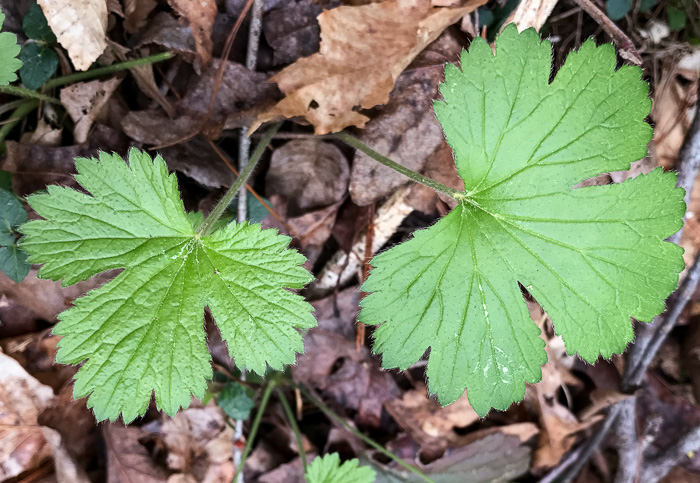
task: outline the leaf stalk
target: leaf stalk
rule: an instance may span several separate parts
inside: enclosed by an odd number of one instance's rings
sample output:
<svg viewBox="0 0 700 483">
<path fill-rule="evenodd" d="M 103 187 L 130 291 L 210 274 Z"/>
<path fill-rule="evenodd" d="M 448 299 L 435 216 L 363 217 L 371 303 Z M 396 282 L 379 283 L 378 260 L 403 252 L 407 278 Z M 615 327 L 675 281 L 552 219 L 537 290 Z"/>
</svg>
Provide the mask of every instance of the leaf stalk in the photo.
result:
<svg viewBox="0 0 700 483">
<path fill-rule="evenodd" d="M 307 466 L 306 455 L 303 444 L 301 433 L 292 410 L 284 394 L 278 388 L 276 391 L 278 397 L 281 403 L 297 442 L 299 456 L 301 460 L 304 474 L 307 472 Z"/>
<path fill-rule="evenodd" d="M 373 150 L 357 138 L 345 132 L 339 132 L 332 135 L 354 148 L 364 153 L 376 161 L 398 172 L 403 175 L 436 191 L 447 195 L 460 201 L 464 199 L 464 194 L 456 190 L 403 166 Z"/>
<path fill-rule="evenodd" d="M 164 61 L 175 56 L 169 52 L 165 52 L 150 56 L 118 63 L 93 69 L 83 72 L 79 72 L 55 78 L 50 80 L 45 83 L 45 88 L 48 89 L 76 82 L 92 79 L 104 75 L 110 74 L 137 67 Z"/>
<path fill-rule="evenodd" d="M 249 454 L 258 431 L 262 417 L 270 398 L 272 391 L 278 383 L 273 379 L 268 384 L 263 394 L 260 404 L 253 422 L 242 454 L 240 463 L 236 468 L 232 482 L 237 482 L 246 460 Z"/>
<path fill-rule="evenodd" d="M 12 95 L 17 97 L 30 98 L 38 99 L 38 100 L 54 104 L 60 104 L 61 102 L 59 99 L 45 95 L 40 93 L 23 87 L 6 85 L 8 86 L 0 86 L 0 93 L 5 94 Z"/>
<path fill-rule="evenodd" d="M 214 208 L 210 214 L 197 229 L 196 233 L 203 237 L 209 235 L 214 225 L 220 218 L 240 189 L 245 183 L 256 167 L 268 145 L 283 122 L 278 122 L 271 126 L 260 141 L 252 155 L 248 164 Z"/>
</svg>

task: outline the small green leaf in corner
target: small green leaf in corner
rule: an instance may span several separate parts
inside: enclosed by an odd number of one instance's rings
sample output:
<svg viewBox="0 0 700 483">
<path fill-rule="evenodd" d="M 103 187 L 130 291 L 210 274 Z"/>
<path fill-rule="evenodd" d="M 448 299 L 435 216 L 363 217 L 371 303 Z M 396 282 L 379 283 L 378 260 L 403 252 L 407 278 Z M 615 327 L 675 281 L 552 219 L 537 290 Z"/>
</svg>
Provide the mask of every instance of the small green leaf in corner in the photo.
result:
<svg viewBox="0 0 700 483">
<path fill-rule="evenodd" d="M 251 410 L 255 407 L 255 403 L 250 394 L 241 384 L 234 382 L 230 382 L 222 389 L 217 398 L 217 404 L 228 416 L 235 420 L 245 420 L 249 417 Z"/>
<path fill-rule="evenodd" d="M 307 483 L 374 483 L 376 476 L 375 470 L 367 466 L 360 466 L 357 459 L 346 460 L 341 466 L 338 453 L 331 453 L 321 457 L 316 457 L 312 463 L 307 467 L 306 476 Z"/>
<path fill-rule="evenodd" d="M 18 79 L 16 73 L 23 64 L 17 57 L 20 52 L 20 47 L 17 42 L 17 38 L 15 34 L 3 31 L 0 35 L 0 86 L 6 85 Z M 1 29 L 6 16 L 0 11 L 0 27 Z"/>
</svg>

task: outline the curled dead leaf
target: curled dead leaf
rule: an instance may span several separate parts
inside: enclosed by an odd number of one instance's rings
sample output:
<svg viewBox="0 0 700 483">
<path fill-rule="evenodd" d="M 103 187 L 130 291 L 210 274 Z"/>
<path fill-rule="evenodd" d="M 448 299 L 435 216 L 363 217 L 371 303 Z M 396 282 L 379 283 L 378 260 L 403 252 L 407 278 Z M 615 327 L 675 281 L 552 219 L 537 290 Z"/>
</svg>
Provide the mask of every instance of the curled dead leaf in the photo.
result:
<svg viewBox="0 0 700 483">
<path fill-rule="evenodd" d="M 25 371 L 19 363 L 12 358 L 0 352 L 0 481 L 8 480 L 28 470 L 35 469 L 46 458 L 50 455 L 50 448 L 46 438 L 37 421 L 38 415 L 53 402 L 54 396 L 52 389 L 42 384 Z"/>
<path fill-rule="evenodd" d="M 470 0 L 465 6 L 458 8 L 432 8 L 430 0 L 389 0 L 357 7 L 345 6 L 325 11 L 317 17 L 323 35 L 319 53 L 299 60 L 272 78 L 286 95 L 276 106 L 260 115 L 250 129 L 251 134 L 263 123 L 272 120 L 302 116 L 314 126 L 316 135 L 337 132 L 349 126 L 363 127 L 369 118 L 357 111 L 386 103 L 397 77 L 424 48 L 439 36 L 444 29 L 485 2 L 485 0 Z"/>
<path fill-rule="evenodd" d="M 183 17 L 188 21 L 196 46 L 197 53 L 201 59 L 202 65 L 206 65 L 211 60 L 213 45 L 211 37 L 217 12 L 216 0 L 168 0 L 169 4 Z"/>
<path fill-rule="evenodd" d="M 107 4 L 104 0 L 38 0 L 49 25 L 56 36 L 59 43 L 67 50 L 68 54 L 76 69 L 83 71 L 87 70 L 103 52 L 107 45 L 105 33 L 107 28 L 108 13 Z"/>
<path fill-rule="evenodd" d="M 122 81 L 118 78 L 113 78 L 105 81 L 96 80 L 92 81 L 73 84 L 62 89 L 60 94 L 61 102 L 75 123 L 74 134 L 74 139 L 77 144 L 87 143 L 89 133 L 93 124 L 101 114 L 108 101 Z"/>
</svg>

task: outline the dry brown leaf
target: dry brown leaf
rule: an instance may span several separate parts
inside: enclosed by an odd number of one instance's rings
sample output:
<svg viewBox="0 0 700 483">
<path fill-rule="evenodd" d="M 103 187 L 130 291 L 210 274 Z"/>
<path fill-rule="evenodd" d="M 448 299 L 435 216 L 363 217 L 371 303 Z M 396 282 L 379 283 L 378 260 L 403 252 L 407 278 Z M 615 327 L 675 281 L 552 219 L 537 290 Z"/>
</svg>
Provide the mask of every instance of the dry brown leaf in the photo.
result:
<svg viewBox="0 0 700 483">
<path fill-rule="evenodd" d="M 323 395 L 343 407 L 357 411 L 354 421 L 363 426 L 380 427 L 384 402 L 399 396 L 399 389 L 389 372 L 381 370 L 378 362 L 372 358 L 368 349 L 364 348 L 358 351 L 353 340 L 349 340 L 338 334 L 321 329 L 315 329 L 307 334 L 305 341 L 306 353 L 299 357 L 296 365 L 291 368 L 294 379 L 322 391 Z"/>
<path fill-rule="evenodd" d="M 160 467 L 150 455 L 145 447 L 139 442 L 139 438 L 147 434 L 142 429 L 135 427 L 126 427 L 120 424 L 109 424 L 102 427 L 107 457 L 107 474 L 109 483 L 130 483 L 134 482 L 145 483 L 165 483 L 167 479 L 167 473 L 164 468 Z"/>
<path fill-rule="evenodd" d="M 183 17 L 188 21 L 196 46 L 196 51 L 200 58 L 203 66 L 208 64 L 211 59 L 213 46 L 212 39 L 212 34 L 217 11 L 216 0 L 168 0 L 169 4 Z"/>
<path fill-rule="evenodd" d="M 157 145 L 169 145 L 178 141 L 194 132 L 206 117 L 220 61 L 215 58 L 203 71 L 201 76 L 192 76 L 186 88 L 184 97 L 175 104 L 176 116 L 171 120 L 160 109 L 129 112 L 122 121 L 122 126 L 126 134 L 141 143 Z M 233 113 L 253 108 L 257 104 L 267 99 L 277 96 L 278 92 L 275 86 L 264 82 L 268 78 L 265 74 L 251 71 L 240 64 L 229 61 L 226 65 L 222 82 L 218 90 L 214 108 L 210 116 L 206 131 L 212 134 L 222 129 L 227 117 Z M 231 129 L 230 125 L 226 122 L 226 128 Z"/>
<path fill-rule="evenodd" d="M 573 384 L 579 383 L 564 366 L 557 362 L 557 358 L 548 345 L 547 349 L 549 360 L 542 368 L 542 381 L 535 385 L 528 385 L 526 391 L 526 399 L 533 402 L 539 415 L 541 432 L 540 431 L 538 444 L 533 456 L 532 470 L 537 474 L 556 465 L 575 442 L 578 432 L 596 422 L 599 419 L 590 419 L 584 422 L 578 420 L 568 407 L 560 403 L 558 399 L 559 391 L 566 383 Z"/>
<path fill-rule="evenodd" d="M 43 432 L 37 421 L 38 415 L 53 402 L 54 396 L 52 389 L 42 384 L 26 372 L 19 363 L 12 358 L 0 352 L 0 482 L 12 478 L 28 470 L 35 469 L 51 454 L 49 445 Z"/>
<path fill-rule="evenodd" d="M 385 407 L 401 428 L 408 432 L 422 447 L 439 447 L 443 449 L 448 446 L 456 446 L 460 437 L 455 430 L 457 428 L 462 429 L 480 420 L 480 418 L 470 405 L 465 394 L 449 406 L 442 407 L 436 402 L 426 397 L 427 390 L 423 388 L 406 391 L 402 398 L 386 402 Z"/>
<path fill-rule="evenodd" d="M 60 128 L 56 129 L 48 123 L 42 118 L 38 122 L 35 131 L 24 133 L 20 140 L 22 143 L 29 144 L 36 144 L 44 146 L 60 146 L 62 141 L 62 129 Z"/>
<path fill-rule="evenodd" d="M 133 34 L 145 26 L 147 17 L 157 5 L 157 0 L 122 0 L 125 17 L 124 26 L 128 33 Z"/>
<path fill-rule="evenodd" d="M 108 13 L 107 4 L 104 0 L 38 0 L 47 20 L 59 43 L 67 50 L 68 54 L 76 69 L 83 71 L 87 70 L 104 51 L 107 45 L 105 33 L 107 28 Z"/>
<path fill-rule="evenodd" d="M 308 56 L 317 52 L 320 44 L 320 30 L 316 17 L 323 11 L 320 6 L 308 0 L 303 0 L 283 5 L 270 11 L 263 22 L 263 31 L 266 41 L 274 49 L 273 60 L 273 65 L 289 64 L 304 56 Z"/>
<path fill-rule="evenodd" d="M 407 70 L 401 74 L 397 80 L 387 105 L 380 110 L 359 134 L 360 139 L 375 150 L 414 171 L 421 171 L 430 155 L 444 142 L 444 135 L 433 111 L 433 101 L 439 96 L 438 87 L 444 76 L 445 62 L 458 62 L 462 46 L 451 32 L 445 32 L 419 55 Z M 354 202 L 360 206 L 365 206 L 390 194 L 398 187 L 408 182 L 408 178 L 387 167 L 380 165 L 364 153 L 357 151 L 354 158 L 349 192 Z"/>
<path fill-rule="evenodd" d="M 503 28 L 510 23 L 515 23 L 520 31 L 533 27 L 539 31 L 551 13 L 558 1 L 559 0 L 525 0 L 520 2 L 518 6 L 503 24 Z"/>
<path fill-rule="evenodd" d="M 370 118 L 356 111 L 387 103 L 391 91 L 398 76 L 425 47 L 437 38 L 444 29 L 485 2 L 485 0 L 471 0 L 466 6 L 458 8 L 433 8 L 429 0 L 389 0 L 379 3 L 356 7 L 346 6 L 324 11 L 318 18 L 322 34 L 320 53 L 301 59 L 274 76 L 271 81 L 276 82 L 287 97 L 270 110 L 260 115 L 249 131 L 254 132 L 264 121 L 302 116 L 314 126 L 316 135 L 337 132 L 349 126 L 363 127 Z"/>
<path fill-rule="evenodd" d="M 121 82 L 120 78 L 114 78 L 104 81 L 95 80 L 87 82 L 83 82 L 70 85 L 62 89 L 60 96 L 62 104 L 75 123 L 74 132 L 74 139 L 76 143 L 81 144 L 87 142 L 89 133 L 94 122 L 101 116 L 103 109 Z"/>
<path fill-rule="evenodd" d="M 167 463 L 169 468 L 180 472 L 179 481 L 186 481 L 190 477 L 192 481 L 205 482 L 232 481 L 234 470 L 232 459 L 234 439 L 233 429 L 226 424 L 226 419 L 221 409 L 215 405 L 211 404 L 203 408 L 191 408 L 180 412 L 173 418 L 166 417 L 162 426 L 163 443 L 168 449 Z"/>
<path fill-rule="evenodd" d="M 160 91 L 156 83 L 152 64 L 146 64 L 128 69 L 134 77 L 141 92 L 158 103 L 167 114 L 171 118 L 175 116 L 175 110 L 173 106 Z M 114 55 L 121 62 L 127 61 L 127 53 L 131 50 L 110 40 L 109 41 L 110 50 Z"/>
<path fill-rule="evenodd" d="M 266 228 L 275 228 L 284 233 L 295 235 L 295 242 L 299 244 L 302 252 L 310 262 L 314 263 L 320 254 L 325 243 L 331 235 L 342 200 L 326 207 L 316 210 L 307 212 L 298 216 L 288 216 L 288 204 L 283 197 L 274 194 L 269 196 L 269 200 L 275 212 L 285 220 L 286 226 L 284 226 L 272 217 L 268 217 L 262 225 Z M 292 233 L 288 232 L 288 226 Z"/>
<path fill-rule="evenodd" d="M 655 121 L 654 138 L 655 154 L 659 165 L 667 169 L 673 168 L 680 148 L 682 144 L 686 133 L 692 121 L 698 101 L 697 97 L 700 67 L 700 49 L 695 52 L 684 56 L 680 60 L 675 59 L 663 63 L 661 78 L 656 88 L 651 114 L 651 118 Z"/>
<path fill-rule="evenodd" d="M 349 170 L 346 158 L 336 145 L 315 139 L 290 141 L 273 152 L 266 178 L 266 191 L 268 195 L 275 194 L 285 197 L 288 203 L 288 214 L 294 216 L 336 203 L 344 198 L 348 186 Z"/>
<path fill-rule="evenodd" d="M 0 273 L 0 294 L 6 295 L 10 299 L 24 307 L 31 310 L 46 321 L 54 321 L 59 313 L 69 308 L 74 300 L 88 291 L 106 282 L 116 274 L 107 272 L 78 283 L 69 287 L 61 287 L 61 283 L 37 278 L 37 269 L 32 269 L 27 277 L 19 284 L 9 279 L 4 273 Z"/>
</svg>

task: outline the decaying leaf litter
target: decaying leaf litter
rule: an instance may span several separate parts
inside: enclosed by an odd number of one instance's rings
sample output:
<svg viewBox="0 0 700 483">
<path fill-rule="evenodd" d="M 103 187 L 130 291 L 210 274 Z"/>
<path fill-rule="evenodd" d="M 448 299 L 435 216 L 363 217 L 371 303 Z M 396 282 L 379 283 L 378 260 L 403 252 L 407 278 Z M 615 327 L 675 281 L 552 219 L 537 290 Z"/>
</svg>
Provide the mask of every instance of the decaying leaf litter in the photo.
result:
<svg viewBox="0 0 700 483">
<path fill-rule="evenodd" d="M 313 393 L 308 396 L 286 386 L 281 393 L 295 408 L 307 459 L 333 452 L 375 467 L 378 481 L 412 481 L 406 472 L 321 411 L 311 398 L 320 398 L 342 419 L 438 481 L 503 481 L 540 478 L 563 468 L 595 435 L 609 408 L 630 396 L 620 392 L 625 356 L 591 366 L 567 355 L 548 318 L 533 300 L 529 300 L 530 315 L 544 331 L 549 358 L 542 383 L 527 387 L 524 402 L 480 420 L 464 398 L 445 408 L 426 396 L 423 359 L 404 371 L 384 372 L 368 348 L 372 331 L 359 340 L 356 324 L 363 264 L 368 255 L 402 240 L 449 212 L 451 203 L 330 137 L 313 136 L 356 126 L 355 135 L 379 152 L 453 188 L 461 184 L 431 109 L 446 62 L 453 62 L 476 33 L 492 39 L 504 19 L 515 21 L 521 29 L 534 25 L 553 41 L 557 68 L 567 54 L 593 35 L 598 42 L 630 43 L 641 55 L 655 105 L 651 117 L 657 128 L 649 156 L 632 169 L 644 173 L 658 165 L 673 168 L 697 110 L 698 54 L 691 45 L 700 27 L 691 20 L 681 29 L 670 30 L 669 4 L 631 13 L 617 23 L 619 34 L 591 13 L 591 2 L 521 2 L 513 12 L 499 3 L 386 0 L 382 2 L 262 1 L 262 33 L 255 71 L 246 69 L 246 43 L 251 31 L 250 16 L 241 23 L 227 62 L 220 60 L 225 43 L 247 2 L 186 2 L 41 0 L 50 24 L 57 35 L 61 75 L 166 51 L 176 55 L 165 62 L 45 90 L 62 104 L 41 104 L 7 135 L 1 168 L 10 174 L 14 192 L 24 197 L 53 183 L 71 184 L 74 156 L 93 156 L 100 150 L 125 155 L 129 146 L 157 147 L 178 178 L 187 210 L 209 210 L 234 178 L 228 164 L 237 162 L 240 131 L 269 119 L 292 118 L 277 135 L 262 167 L 248 185 L 274 213 L 249 194 L 249 216 L 291 235 L 319 280 L 303 293 L 315 308 L 319 326 L 306 335 L 306 351 L 287 375 Z M 3 482 L 39 478 L 75 481 L 230 481 L 234 473 L 234 447 L 243 445 L 255 412 L 246 420 L 240 440 L 226 422 L 233 422 L 213 398 L 198 402 L 172 419 L 152 409 L 143 419 L 124 427 L 120 422 L 96 426 L 84 400 L 71 401 L 73 368 L 55 364 L 57 336 L 50 335 L 57 316 L 81 294 L 104 283 L 113 273 L 68 288 L 37 278 L 34 270 L 20 285 L 1 275 L 0 335 L 7 394 L 0 402 L 8 420 L 2 430 Z M 693 298 L 654 360 L 636 397 L 638 434 L 650 440 L 643 454 L 654 456 L 699 422 L 697 406 L 697 299 Z M 299 446 L 279 398 L 271 398 L 243 474 L 246 481 L 302 481 Z M 625 425 L 618 424 L 579 474 L 579 481 L 611 481 L 626 458 Z M 214 395 L 239 374 L 213 324 L 207 323 L 217 379 L 211 388 Z M 0 2 L 6 28 L 26 40 L 21 22 L 33 1 Z M 700 242 L 692 196 L 682 243 L 690 267 Z M 699 468 L 696 458 L 679 454 L 667 481 L 693 481 Z M 243 383 L 260 403 L 259 380 Z M 609 178 L 620 182 L 627 175 L 614 172 Z M 228 158 L 220 158 L 209 143 L 214 143 Z M 89 34 L 75 41 L 78 26 Z"/>
</svg>

